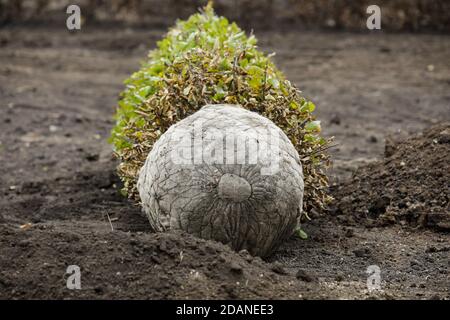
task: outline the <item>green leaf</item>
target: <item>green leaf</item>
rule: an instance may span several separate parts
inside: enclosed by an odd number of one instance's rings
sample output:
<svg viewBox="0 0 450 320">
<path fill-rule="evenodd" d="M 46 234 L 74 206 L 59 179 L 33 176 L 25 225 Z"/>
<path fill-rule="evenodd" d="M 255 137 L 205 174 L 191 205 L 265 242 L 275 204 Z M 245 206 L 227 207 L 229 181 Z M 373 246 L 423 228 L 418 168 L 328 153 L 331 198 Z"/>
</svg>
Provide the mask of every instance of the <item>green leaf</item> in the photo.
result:
<svg viewBox="0 0 450 320">
<path fill-rule="evenodd" d="M 305 111 L 310 113 L 314 111 L 315 109 L 315 104 L 310 101 L 307 102 L 302 106 L 301 111 Z"/>
<path fill-rule="evenodd" d="M 320 121 L 312 121 L 308 123 L 307 123 L 305 127 L 305 130 L 309 132 L 320 132 L 321 130 L 321 128 Z"/>
<path fill-rule="evenodd" d="M 306 232 L 300 228 L 296 230 L 297 235 L 300 239 L 304 240 L 308 239 L 308 236 Z"/>
<path fill-rule="evenodd" d="M 298 109 L 298 105 L 297 102 L 293 101 L 290 103 L 290 107 L 293 111 L 294 110 Z"/>
</svg>

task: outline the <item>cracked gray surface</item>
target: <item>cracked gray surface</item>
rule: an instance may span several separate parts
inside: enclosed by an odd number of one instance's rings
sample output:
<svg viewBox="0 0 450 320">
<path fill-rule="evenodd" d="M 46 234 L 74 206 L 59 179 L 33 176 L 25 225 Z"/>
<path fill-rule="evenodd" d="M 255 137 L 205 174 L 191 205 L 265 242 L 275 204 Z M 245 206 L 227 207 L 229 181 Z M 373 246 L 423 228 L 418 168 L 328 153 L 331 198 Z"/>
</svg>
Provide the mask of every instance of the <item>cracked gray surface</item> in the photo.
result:
<svg viewBox="0 0 450 320">
<path fill-rule="evenodd" d="M 228 105 L 208 105 L 189 117 L 172 126 L 155 144 L 140 172 L 138 187 L 144 210 L 154 231 L 163 231 L 169 228 L 181 229 L 202 238 L 215 240 L 228 244 L 235 250 L 245 249 L 255 255 L 266 256 L 272 253 L 295 229 L 301 212 L 304 187 L 302 169 L 298 154 L 286 135 L 271 121 L 255 113 L 236 106 Z M 180 138 L 193 143 L 180 152 Z M 226 140 L 234 136 L 233 148 L 227 148 Z M 201 143 L 193 138 L 202 136 Z M 177 155 L 184 155 L 183 162 Z M 258 158 L 255 162 L 255 151 Z"/>
</svg>

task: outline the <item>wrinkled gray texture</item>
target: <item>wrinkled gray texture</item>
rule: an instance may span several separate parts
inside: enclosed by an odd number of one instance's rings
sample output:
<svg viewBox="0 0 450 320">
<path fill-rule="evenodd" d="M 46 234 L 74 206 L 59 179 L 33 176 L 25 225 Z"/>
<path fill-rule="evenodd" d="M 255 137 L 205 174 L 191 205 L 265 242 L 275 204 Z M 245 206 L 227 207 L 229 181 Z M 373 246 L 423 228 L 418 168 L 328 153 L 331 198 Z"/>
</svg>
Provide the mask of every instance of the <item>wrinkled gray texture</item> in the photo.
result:
<svg viewBox="0 0 450 320">
<path fill-rule="evenodd" d="M 226 105 L 208 105 L 192 115 L 172 126 L 155 144 L 140 172 L 138 186 L 143 208 L 149 219 L 152 228 L 156 231 L 163 231 L 169 228 L 181 229 L 202 238 L 215 240 L 228 244 L 235 250 L 246 249 L 254 255 L 266 256 L 273 252 L 282 241 L 291 236 L 297 225 L 301 212 L 304 187 L 302 169 L 298 154 L 288 137 L 272 121 L 238 106 Z M 261 169 L 267 165 L 258 160 L 255 164 L 249 164 L 248 158 L 239 164 L 219 164 L 206 161 L 195 164 L 177 164 L 172 154 L 180 135 L 194 137 L 194 126 L 202 123 L 202 137 L 209 128 L 216 128 L 223 133 L 227 130 L 235 136 L 244 136 L 257 128 L 264 132 L 270 129 L 277 133 L 279 148 L 278 170 L 273 174 L 262 174 Z M 264 147 L 264 139 L 269 140 L 268 135 L 262 134 L 249 139 L 246 143 Z M 213 147 L 217 141 L 205 138 L 201 148 Z M 274 159 L 278 155 L 272 154 L 270 158 Z M 195 153 L 202 152 L 197 149 L 193 149 Z"/>
</svg>

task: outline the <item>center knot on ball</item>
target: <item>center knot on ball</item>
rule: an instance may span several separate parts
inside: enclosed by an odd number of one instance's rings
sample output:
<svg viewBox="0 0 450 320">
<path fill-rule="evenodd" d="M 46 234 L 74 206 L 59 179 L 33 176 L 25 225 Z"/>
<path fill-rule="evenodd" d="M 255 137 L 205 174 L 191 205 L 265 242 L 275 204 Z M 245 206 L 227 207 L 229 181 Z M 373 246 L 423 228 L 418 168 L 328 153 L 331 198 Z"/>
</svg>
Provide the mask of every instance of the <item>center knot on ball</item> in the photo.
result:
<svg viewBox="0 0 450 320">
<path fill-rule="evenodd" d="M 239 176 L 234 174 L 227 173 L 222 175 L 218 184 L 218 194 L 220 198 L 231 201 L 236 202 L 242 202 L 246 200 L 251 196 L 252 190 L 251 186 L 247 180 Z"/>
</svg>

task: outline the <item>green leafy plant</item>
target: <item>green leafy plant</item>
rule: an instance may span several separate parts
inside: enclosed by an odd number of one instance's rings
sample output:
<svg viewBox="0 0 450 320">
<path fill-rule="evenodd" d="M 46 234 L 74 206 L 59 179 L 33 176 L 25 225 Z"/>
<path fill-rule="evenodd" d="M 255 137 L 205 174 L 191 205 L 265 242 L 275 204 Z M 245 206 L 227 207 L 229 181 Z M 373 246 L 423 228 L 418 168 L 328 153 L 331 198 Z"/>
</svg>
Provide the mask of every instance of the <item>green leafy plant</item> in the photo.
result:
<svg viewBox="0 0 450 320">
<path fill-rule="evenodd" d="M 257 49 L 257 41 L 254 35 L 247 36 L 235 23 L 230 23 L 226 18 L 217 16 L 210 3 L 199 13 L 192 15 L 187 21 L 179 21 L 157 45 L 157 49 L 150 52 L 141 69 L 125 81 L 126 89 L 121 95 L 116 115 L 116 124 L 112 131 L 111 139 L 116 153 L 121 161 L 118 172 L 124 184 L 124 192 L 130 197 L 139 201 L 136 185 L 139 170 L 142 166 L 155 141 L 173 124 L 198 110 L 206 104 L 221 103 L 239 104 L 244 108 L 257 112 L 271 120 L 285 132 L 300 155 L 303 167 L 305 184 L 304 207 L 306 213 L 322 209 L 330 199 L 326 192 L 328 185 L 328 181 L 324 171 L 329 162 L 329 157 L 326 151 L 331 141 L 320 136 L 320 122 L 315 120 L 313 113 L 315 105 L 303 97 L 298 89 L 288 81 L 272 62 L 271 56 L 265 54 Z"/>
</svg>

